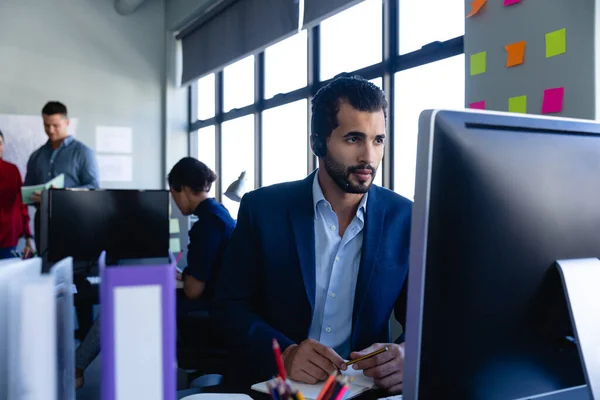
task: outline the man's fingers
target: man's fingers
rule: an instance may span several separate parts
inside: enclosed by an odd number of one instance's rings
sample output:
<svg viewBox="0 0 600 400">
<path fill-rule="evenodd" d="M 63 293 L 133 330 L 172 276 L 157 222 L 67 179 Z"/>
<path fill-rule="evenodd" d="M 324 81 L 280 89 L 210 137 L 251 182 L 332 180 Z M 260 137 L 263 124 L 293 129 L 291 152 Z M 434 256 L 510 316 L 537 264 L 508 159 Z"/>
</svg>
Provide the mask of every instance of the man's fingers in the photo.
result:
<svg viewBox="0 0 600 400">
<path fill-rule="evenodd" d="M 326 358 L 319 353 L 314 350 L 309 358 L 309 361 L 321 370 L 326 376 L 320 379 L 327 379 L 329 375 L 336 371 L 337 367 L 327 358 Z"/>
<path fill-rule="evenodd" d="M 398 384 L 398 383 L 402 383 L 402 379 L 404 375 L 402 370 L 399 370 L 397 365 L 393 362 L 389 362 L 376 368 L 372 368 L 364 371 L 362 373 L 374 379 L 378 386 L 385 388 L 391 387 Z"/>
<path fill-rule="evenodd" d="M 391 394 L 397 394 L 402 393 L 403 389 L 403 385 L 401 384 L 397 384 L 399 385 L 394 385 L 394 386 L 388 389 L 385 389 Z"/>
<path fill-rule="evenodd" d="M 325 367 L 317 363 L 320 361 L 324 361 L 325 363 L 329 363 L 329 361 L 322 358 L 319 359 L 321 360 L 311 359 L 308 360 L 308 364 L 310 364 L 310 370 L 305 369 L 305 371 L 309 373 L 320 381 L 326 380 L 333 371 L 334 367 L 330 364 L 325 364 Z"/>
<path fill-rule="evenodd" d="M 325 375 L 324 371 L 314 364 L 308 360 L 303 360 L 299 366 L 300 370 L 308 375 L 314 380 L 313 382 L 315 383 L 319 381 L 324 380 L 323 375 Z"/>
<path fill-rule="evenodd" d="M 371 377 L 375 379 L 381 379 L 386 377 L 399 371 L 399 367 L 397 363 L 393 361 L 388 362 L 381 365 L 363 370 L 363 374 L 366 376 Z"/>
<path fill-rule="evenodd" d="M 303 370 L 300 370 L 292 376 L 291 377 L 292 379 L 302 383 L 313 384 L 317 383 L 317 379 Z"/>
<path fill-rule="evenodd" d="M 341 368 L 344 363 L 344 360 L 332 349 L 319 343 L 314 343 L 313 349 L 319 354 L 327 359 L 332 363 L 335 368 Z"/>
</svg>

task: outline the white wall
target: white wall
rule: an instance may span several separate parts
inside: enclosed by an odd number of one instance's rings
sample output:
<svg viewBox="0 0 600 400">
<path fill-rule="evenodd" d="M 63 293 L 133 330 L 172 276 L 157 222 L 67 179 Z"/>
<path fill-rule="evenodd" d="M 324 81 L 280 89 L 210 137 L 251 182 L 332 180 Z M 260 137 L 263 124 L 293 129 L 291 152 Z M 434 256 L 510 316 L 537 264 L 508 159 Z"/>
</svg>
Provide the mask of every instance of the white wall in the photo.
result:
<svg viewBox="0 0 600 400">
<path fill-rule="evenodd" d="M 112 0 L 6 0 L 0 2 L 0 114 L 38 114 L 47 100 L 58 100 L 68 105 L 71 116 L 79 119 L 77 137 L 94 149 L 96 126 L 124 126 L 133 128 L 133 183 L 102 183 L 102 187 L 119 188 L 162 188 L 164 180 L 163 106 L 165 67 L 165 0 L 147 0 L 133 15 L 121 16 L 115 11 Z"/>
</svg>

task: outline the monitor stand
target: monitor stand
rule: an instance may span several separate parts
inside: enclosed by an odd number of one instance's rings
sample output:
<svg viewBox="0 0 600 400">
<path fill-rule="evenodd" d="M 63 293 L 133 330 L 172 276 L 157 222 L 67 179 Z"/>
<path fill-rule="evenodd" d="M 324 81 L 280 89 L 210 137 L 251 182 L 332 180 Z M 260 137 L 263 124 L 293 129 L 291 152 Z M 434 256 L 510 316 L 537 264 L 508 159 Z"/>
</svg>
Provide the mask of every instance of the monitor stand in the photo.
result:
<svg viewBox="0 0 600 400">
<path fill-rule="evenodd" d="M 576 341 L 587 385 L 592 399 L 600 400 L 600 274 L 600 260 L 596 258 L 560 260 L 556 262 L 560 275 L 568 305 Z"/>
</svg>

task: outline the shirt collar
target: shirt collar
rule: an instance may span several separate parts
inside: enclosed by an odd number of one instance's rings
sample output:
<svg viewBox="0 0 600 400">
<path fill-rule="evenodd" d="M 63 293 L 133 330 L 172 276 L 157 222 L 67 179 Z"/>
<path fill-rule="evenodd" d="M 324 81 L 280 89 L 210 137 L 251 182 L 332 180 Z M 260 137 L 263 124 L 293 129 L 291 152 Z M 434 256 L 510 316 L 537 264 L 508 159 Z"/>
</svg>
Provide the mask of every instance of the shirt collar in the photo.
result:
<svg viewBox="0 0 600 400">
<path fill-rule="evenodd" d="M 321 203 L 327 204 L 331 208 L 330 204 L 325 198 L 318 180 L 318 168 L 314 175 L 313 183 L 312 187 L 313 207 L 314 217 L 316 220 L 318 216 L 317 209 L 318 205 Z M 368 192 L 363 195 L 357 211 L 357 216 L 360 220 L 364 222 L 364 216 L 366 213 L 366 208 L 368 196 Z"/>
<path fill-rule="evenodd" d="M 69 135 L 63 141 L 59 147 L 60 148 L 69 146 L 74 140 L 73 136 Z M 49 139 L 46 143 L 47 148 L 48 147 L 51 147 L 51 143 Z"/>
<path fill-rule="evenodd" d="M 206 198 L 206 199 L 200 202 L 196 208 L 194 212 L 194 215 L 198 216 L 202 214 L 204 209 L 208 209 L 217 201 L 213 198 Z"/>
</svg>

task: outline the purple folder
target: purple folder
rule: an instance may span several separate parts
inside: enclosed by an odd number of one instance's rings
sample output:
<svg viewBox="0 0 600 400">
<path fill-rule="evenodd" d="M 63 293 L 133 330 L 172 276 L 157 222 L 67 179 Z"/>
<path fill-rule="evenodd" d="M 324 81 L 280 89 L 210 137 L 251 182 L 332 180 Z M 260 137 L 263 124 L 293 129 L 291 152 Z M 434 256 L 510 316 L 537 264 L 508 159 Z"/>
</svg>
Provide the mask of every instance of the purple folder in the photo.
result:
<svg viewBox="0 0 600 400">
<path fill-rule="evenodd" d="M 101 316 L 101 360 L 102 382 L 101 399 L 106 400 L 122 400 L 134 398 L 169 400 L 176 398 L 175 278 L 175 258 L 170 254 L 171 264 L 155 265 L 106 267 L 104 252 L 99 260 L 101 282 L 100 286 Z"/>
</svg>

